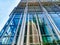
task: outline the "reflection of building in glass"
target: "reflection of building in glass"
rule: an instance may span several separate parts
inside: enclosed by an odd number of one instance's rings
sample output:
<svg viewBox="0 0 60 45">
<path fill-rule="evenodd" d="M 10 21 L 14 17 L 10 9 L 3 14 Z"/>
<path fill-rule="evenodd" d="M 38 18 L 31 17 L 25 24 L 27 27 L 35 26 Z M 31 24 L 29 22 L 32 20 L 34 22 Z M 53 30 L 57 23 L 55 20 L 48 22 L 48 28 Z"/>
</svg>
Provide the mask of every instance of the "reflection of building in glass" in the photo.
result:
<svg viewBox="0 0 60 45">
<path fill-rule="evenodd" d="M 14 8 L 14 9 L 9 16 L 10 17 L 6 24 L 5 25 L 0 33 L 0 45 L 59 45 L 60 43 L 60 2 L 56 0 L 55 1 L 53 0 L 45 0 L 47 1 L 43 0 L 39 1 L 40 0 L 21 0 L 21 1 L 18 5 L 18 6 Z"/>
</svg>

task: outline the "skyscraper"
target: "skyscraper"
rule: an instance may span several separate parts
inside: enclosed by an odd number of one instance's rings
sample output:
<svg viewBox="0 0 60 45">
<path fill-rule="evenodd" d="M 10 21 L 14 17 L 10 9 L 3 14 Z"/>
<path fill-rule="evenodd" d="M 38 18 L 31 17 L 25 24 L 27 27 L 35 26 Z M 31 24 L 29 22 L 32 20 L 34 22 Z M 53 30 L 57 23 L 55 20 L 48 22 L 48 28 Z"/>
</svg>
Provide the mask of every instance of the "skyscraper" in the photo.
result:
<svg viewBox="0 0 60 45">
<path fill-rule="evenodd" d="M 9 18 L 2 30 L 1 29 L 0 36 L 0 45 L 60 45 L 60 4 L 59 0 L 21 0 L 21 2 L 16 6 L 18 7 L 15 7 L 9 16 Z"/>
</svg>

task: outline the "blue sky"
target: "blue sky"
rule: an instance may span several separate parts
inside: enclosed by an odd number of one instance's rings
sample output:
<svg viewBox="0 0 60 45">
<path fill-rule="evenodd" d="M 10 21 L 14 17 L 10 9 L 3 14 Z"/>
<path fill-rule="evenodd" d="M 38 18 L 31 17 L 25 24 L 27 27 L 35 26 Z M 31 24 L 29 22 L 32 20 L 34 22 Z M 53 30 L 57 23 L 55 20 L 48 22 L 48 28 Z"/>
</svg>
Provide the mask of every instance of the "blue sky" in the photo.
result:
<svg viewBox="0 0 60 45">
<path fill-rule="evenodd" d="M 15 7 L 17 6 L 20 1 L 21 0 L 0 0 L 0 32 L 1 30 L 9 18 L 9 15 L 14 8 Z"/>
</svg>

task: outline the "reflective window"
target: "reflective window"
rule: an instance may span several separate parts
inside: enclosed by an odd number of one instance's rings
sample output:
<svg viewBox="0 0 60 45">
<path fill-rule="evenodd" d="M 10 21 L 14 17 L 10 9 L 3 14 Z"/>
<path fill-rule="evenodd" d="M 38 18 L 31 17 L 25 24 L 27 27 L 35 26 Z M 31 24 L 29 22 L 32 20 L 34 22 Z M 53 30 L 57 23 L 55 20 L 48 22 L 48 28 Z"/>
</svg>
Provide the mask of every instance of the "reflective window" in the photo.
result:
<svg viewBox="0 0 60 45">
<path fill-rule="evenodd" d="M 58 14 L 50 14 L 54 22 L 60 31 L 60 24 L 59 26 L 60 22 L 60 18 Z"/>
</svg>

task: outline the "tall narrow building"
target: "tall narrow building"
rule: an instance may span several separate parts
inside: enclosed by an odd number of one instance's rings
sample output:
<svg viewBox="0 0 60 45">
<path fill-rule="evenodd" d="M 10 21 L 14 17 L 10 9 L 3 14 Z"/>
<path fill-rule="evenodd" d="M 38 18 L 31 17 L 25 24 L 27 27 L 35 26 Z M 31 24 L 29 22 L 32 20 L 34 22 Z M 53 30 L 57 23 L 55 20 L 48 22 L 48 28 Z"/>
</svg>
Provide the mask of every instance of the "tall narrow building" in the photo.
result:
<svg viewBox="0 0 60 45">
<path fill-rule="evenodd" d="M 0 45 L 60 45 L 60 0 L 21 0 L 21 2 L 16 6 L 18 7 L 15 7 L 9 16 L 9 18 L 5 25 L 4 26 L 0 33 Z"/>
</svg>

